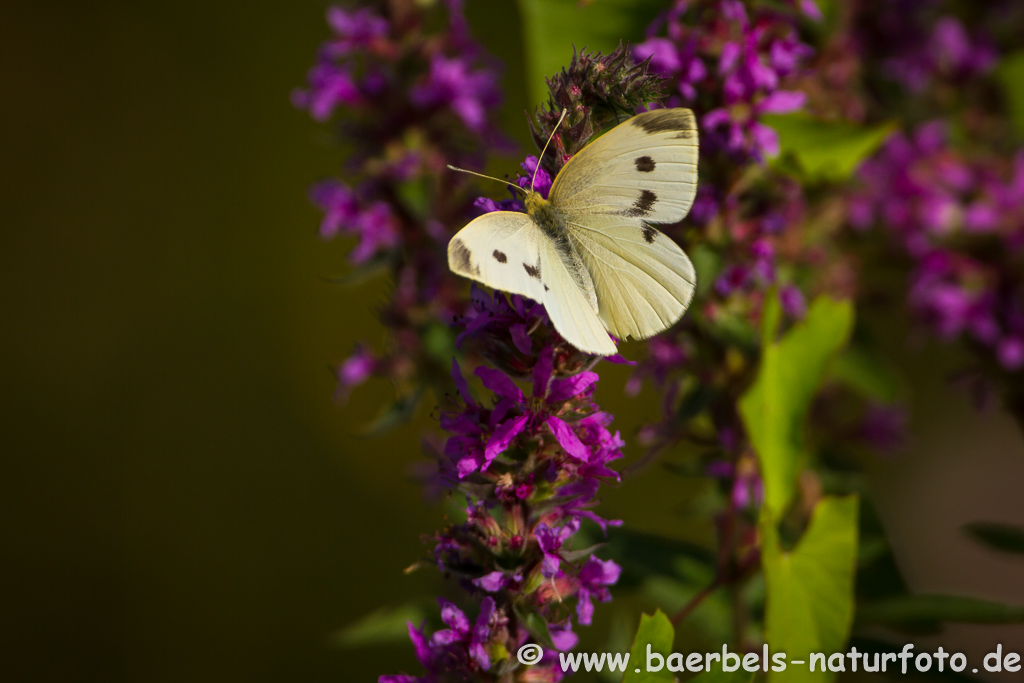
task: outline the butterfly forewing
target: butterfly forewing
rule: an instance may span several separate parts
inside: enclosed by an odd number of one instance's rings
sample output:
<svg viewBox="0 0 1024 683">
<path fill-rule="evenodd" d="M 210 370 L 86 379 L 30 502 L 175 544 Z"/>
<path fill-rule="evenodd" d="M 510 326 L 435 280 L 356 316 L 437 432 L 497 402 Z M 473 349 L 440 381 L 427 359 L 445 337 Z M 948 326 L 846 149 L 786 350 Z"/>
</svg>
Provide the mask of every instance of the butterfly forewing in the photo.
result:
<svg viewBox="0 0 1024 683">
<path fill-rule="evenodd" d="M 568 162 L 557 176 L 549 196 L 553 205 L 563 212 L 575 210 L 620 217 L 624 225 L 633 222 L 673 223 L 682 219 L 689 210 L 696 192 L 697 174 L 698 138 L 694 116 L 690 110 L 678 108 L 655 110 L 639 114 L 614 128 L 585 147 Z"/>
<path fill-rule="evenodd" d="M 544 304 L 554 326 L 565 339 L 581 350 L 602 355 L 615 354 L 615 346 L 598 316 L 590 274 L 580 260 L 576 266 L 570 252 L 562 253 L 558 244 L 545 235 L 530 216 L 522 212 L 491 212 L 475 219 L 452 238 L 448 248 L 449 267 L 454 272 L 500 290 L 525 296 Z M 569 249 L 567 241 L 561 249 Z"/>
</svg>

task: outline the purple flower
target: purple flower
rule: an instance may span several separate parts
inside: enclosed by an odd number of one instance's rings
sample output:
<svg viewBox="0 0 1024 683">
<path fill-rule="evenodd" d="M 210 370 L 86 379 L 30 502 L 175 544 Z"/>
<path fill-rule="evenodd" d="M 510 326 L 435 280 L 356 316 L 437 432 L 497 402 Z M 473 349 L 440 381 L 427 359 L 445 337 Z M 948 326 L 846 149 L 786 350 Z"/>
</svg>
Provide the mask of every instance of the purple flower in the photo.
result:
<svg viewBox="0 0 1024 683">
<path fill-rule="evenodd" d="M 495 457 L 506 449 L 512 440 L 536 421 L 545 424 L 567 454 L 585 462 L 589 456 L 589 451 L 569 425 L 555 414 L 563 403 L 586 392 L 597 380 L 597 373 L 587 372 L 561 379 L 552 379 L 551 348 L 543 351 L 534 372 L 533 400 L 528 401 L 522 391 L 503 372 L 483 367 L 477 368 L 475 374 L 483 381 L 484 385 L 500 398 L 495 413 L 504 415 L 514 406 L 519 406 L 522 411 L 502 421 L 495 428 L 485 447 L 482 468 L 486 468 Z"/>
<path fill-rule="evenodd" d="M 480 133 L 485 128 L 488 109 L 496 107 L 501 98 L 496 79 L 491 71 L 474 68 L 463 58 L 435 55 L 432 59 L 429 73 L 425 80 L 410 91 L 410 98 L 415 105 L 422 108 L 450 107 L 470 130 Z"/>
<path fill-rule="evenodd" d="M 366 49 L 375 41 L 388 35 L 390 27 L 387 20 L 377 15 L 369 7 L 349 12 L 338 6 L 328 7 L 326 15 L 328 24 L 336 34 L 335 38 L 326 43 L 323 47 L 324 54 L 333 60 L 346 56 L 352 52 Z"/>
<path fill-rule="evenodd" d="M 380 361 L 369 351 L 360 345 L 356 345 L 352 355 L 337 368 L 336 375 L 338 384 L 335 393 L 335 400 L 346 400 L 352 389 L 366 381 L 378 369 Z"/>
<path fill-rule="evenodd" d="M 338 106 L 351 107 L 362 103 L 362 93 L 347 68 L 328 61 L 322 61 L 311 68 L 308 74 L 308 90 L 297 89 L 292 92 L 292 102 L 295 107 L 307 110 L 316 121 L 326 121 L 331 117 Z"/>
<path fill-rule="evenodd" d="M 543 555 L 542 574 L 549 579 L 559 574 L 561 557 L 559 553 L 564 543 L 579 530 L 579 521 L 571 518 L 565 525 L 553 529 L 544 523 L 538 524 L 533 531 Z"/>
<path fill-rule="evenodd" d="M 795 320 L 801 319 L 806 315 L 807 309 L 806 301 L 803 294 L 800 289 L 792 285 L 786 285 L 779 290 L 779 300 L 783 310 L 789 317 Z"/>
<path fill-rule="evenodd" d="M 348 257 L 355 264 L 366 262 L 381 252 L 391 250 L 399 244 L 399 235 L 389 205 L 379 201 L 363 206 L 349 187 L 335 180 L 328 180 L 312 187 L 310 191 L 311 201 L 324 211 L 319 233 L 325 238 L 331 238 L 341 232 L 357 236 L 359 241 Z"/>
<path fill-rule="evenodd" d="M 607 602 L 611 597 L 607 587 L 616 584 L 622 571 L 620 566 L 611 560 L 601 560 L 592 556 L 580 571 L 579 577 L 581 585 L 578 595 L 577 616 L 580 624 L 587 625 L 591 623 L 593 611 L 592 597 Z"/>
<path fill-rule="evenodd" d="M 997 356 L 1000 363 L 1006 370 L 1013 371 L 1018 370 L 1024 366 L 1024 337 L 1018 336 L 1010 336 L 1003 339 L 999 342 L 997 350 Z"/>
</svg>

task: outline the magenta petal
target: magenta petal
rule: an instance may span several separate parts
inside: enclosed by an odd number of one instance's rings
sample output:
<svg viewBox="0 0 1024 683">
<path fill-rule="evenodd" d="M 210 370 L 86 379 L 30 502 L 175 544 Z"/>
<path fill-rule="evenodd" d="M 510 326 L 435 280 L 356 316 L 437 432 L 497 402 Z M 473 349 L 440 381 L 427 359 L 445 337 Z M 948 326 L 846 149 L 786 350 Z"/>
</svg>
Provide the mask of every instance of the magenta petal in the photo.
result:
<svg viewBox="0 0 1024 683">
<path fill-rule="evenodd" d="M 572 632 L 570 627 L 567 626 L 563 628 L 552 626 L 550 630 L 552 641 L 558 651 L 568 651 L 575 647 L 578 641 L 578 636 Z"/>
<path fill-rule="evenodd" d="M 589 458 L 590 452 L 566 423 L 557 417 L 551 416 L 547 416 L 546 422 L 556 439 L 568 455 L 586 462 Z"/>
<path fill-rule="evenodd" d="M 489 439 L 485 448 L 485 467 L 499 454 L 504 451 L 515 437 L 524 430 L 526 424 L 530 415 L 521 415 L 521 416 L 508 420 L 498 427 Z"/>
<path fill-rule="evenodd" d="M 432 655 L 429 649 L 427 640 L 422 631 L 422 626 L 420 630 L 413 626 L 412 622 L 407 622 L 409 636 L 414 646 L 414 650 L 417 658 L 421 664 L 426 665 L 431 659 Z"/>
<path fill-rule="evenodd" d="M 577 597 L 578 601 L 577 606 L 577 616 L 579 624 L 584 625 L 590 625 L 594 609 L 590 597 L 590 593 L 587 589 L 583 588 L 578 593 Z"/>
<path fill-rule="evenodd" d="M 459 393 L 467 405 L 475 405 L 466 380 L 456 359 L 453 357 L 452 362 L 451 374 Z"/>
<path fill-rule="evenodd" d="M 522 401 L 524 397 L 521 391 L 509 377 L 499 370 L 483 367 L 479 367 L 475 370 L 475 374 L 482 380 L 484 386 L 500 396 Z"/>
<path fill-rule="evenodd" d="M 469 652 L 471 657 L 473 658 L 483 671 L 487 671 L 490 668 L 491 664 L 487 651 L 483 644 L 474 642 L 470 644 Z"/>
<path fill-rule="evenodd" d="M 802 108 L 806 101 L 806 97 L 805 93 L 798 91 L 789 91 L 779 90 L 767 96 L 757 105 L 757 109 L 761 112 L 782 114 L 791 112 Z"/>
<path fill-rule="evenodd" d="M 502 588 L 505 581 L 503 572 L 499 571 L 495 571 L 473 580 L 472 583 L 478 587 L 488 592 L 496 592 Z"/>
<path fill-rule="evenodd" d="M 620 579 L 622 568 L 618 564 L 611 560 L 604 560 L 591 556 L 580 571 L 579 578 L 584 584 L 593 588 L 613 585 Z"/>
<path fill-rule="evenodd" d="M 461 640 L 462 636 L 452 629 L 446 629 L 435 632 L 430 639 L 430 645 L 433 647 L 445 646 Z"/>
<path fill-rule="evenodd" d="M 557 555 L 550 553 L 545 553 L 542 562 L 542 575 L 549 578 L 557 575 L 559 571 L 560 559 Z"/>
<path fill-rule="evenodd" d="M 546 400 L 550 403 L 560 402 L 582 393 L 599 379 L 598 373 L 590 372 L 584 372 L 567 378 L 556 380 L 552 383 L 551 390 Z"/>
<path fill-rule="evenodd" d="M 470 626 L 468 619 L 462 610 L 461 610 L 451 602 L 439 597 L 438 601 L 441 607 L 441 616 L 444 623 L 460 635 L 468 634 Z"/>
<path fill-rule="evenodd" d="M 541 352 L 533 369 L 534 396 L 542 397 L 546 395 L 553 369 L 553 347 L 547 346 Z"/>
<path fill-rule="evenodd" d="M 759 150 L 764 156 L 773 157 L 779 155 L 779 140 L 777 132 L 772 128 L 763 124 L 755 122 L 750 125 L 750 134 L 752 146 L 755 150 Z"/>
<path fill-rule="evenodd" d="M 477 457 L 473 455 L 465 457 L 458 461 L 457 468 L 458 477 L 461 479 L 467 476 L 480 468 L 480 463 Z"/>
<path fill-rule="evenodd" d="M 510 333 L 514 344 L 519 351 L 524 354 L 529 354 L 532 348 L 532 341 L 527 331 L 525 323 L 519 323 L 511 326 Z"/>
</svg>

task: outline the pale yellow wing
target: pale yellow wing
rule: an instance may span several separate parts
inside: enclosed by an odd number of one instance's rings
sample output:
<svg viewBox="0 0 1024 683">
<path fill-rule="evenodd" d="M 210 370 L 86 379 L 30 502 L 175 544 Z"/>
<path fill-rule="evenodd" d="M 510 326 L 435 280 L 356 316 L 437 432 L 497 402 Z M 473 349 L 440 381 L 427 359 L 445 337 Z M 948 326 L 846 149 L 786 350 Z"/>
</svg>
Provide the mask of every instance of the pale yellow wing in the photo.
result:
<svg viewBox="0 0 1024 683">
<path fill-rule="evenodd" d="M 582 263 L 575 263 L 570 253 L 561 253 L 557 245 L 547 237 L 527 214 L 515 212 L 492 212 L 476 218 L 454 236 L 448 246 L 449 267 L 454 272 L 500 290 L 528 297 L 543 304 L 556 330 L 572 345 L 583 351 L 600 355 L 614 355 L 616 349 L 599 317 L 590 274 Z"/>
<path fill-rule="evenodd" d="M 664 234 L 649 226 L 638 227 L 613 216 L 595 214 L 586 216 L 576 215 L 568 223 L 570 239 L 590 272 L 597 296 L 600 319 L 606 329 L 621 340 L 628 337 L 643 339 L 663 331 L 679 320 L 689 305 L 695 290 L 696 274 L 691 261 L 677 244 Z"/>
<path fill-rule="evenodd" d="M 676 108 L 650 111 L 634 116 L 587 145 L 566 164 L 555 179 L 549 197 L 555 208 L 564 213 L 581 212 L 614 216 L 639 226 L 641 221 L 657 223 L 675 223 L 685 216 L 693 202 L 697 184 L 698 137 L 694 116 L 690 109 Z"/>
</svg>

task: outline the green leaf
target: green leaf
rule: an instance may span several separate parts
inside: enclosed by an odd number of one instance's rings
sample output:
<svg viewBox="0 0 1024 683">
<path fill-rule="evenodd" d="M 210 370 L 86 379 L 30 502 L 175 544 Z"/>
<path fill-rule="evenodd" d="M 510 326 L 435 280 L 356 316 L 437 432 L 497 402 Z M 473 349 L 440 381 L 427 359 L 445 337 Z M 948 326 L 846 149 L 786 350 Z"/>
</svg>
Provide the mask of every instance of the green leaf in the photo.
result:
<svg viewBox="0 0 1024 683">
<path fill-rule="evenodd" d="M 805 457 L 803 430 L 804 419 L 824 374 L 828 361 L 846 343 L 853 325 L 853 308 L 848 301 L 841 302 L 820 296 L 812 304 L 805 319 L 794 327 L 779 341 L 765 345 L 758 374 L 752 386 L 740 399 L 739 408 L 750 439 L 759 458 L 766 491 L 765 505 L 774 514 L 780 514 L 785 510 L 794 494 L 799 472 Z M 773 316 L 765 315 L 764 339 L 772 338 L 767 327 L 775 324 Z"/>
<path fill-rule="evenodd" d="M 606 549 L 603 554 L 621 565 L 624 570 L 619 585 L 636 585 L 646 578 L 655 575 L 668 576 L 672 577 L 677 576 L 678 563 L 681 557 L 706 566 L 713 566 L 714 554 L 700 546 L 686 541 L 667 538 L 663 536 L 619 528 L 609 528 Z"/>
<path fill-rule="evenodd" d="M 432 323 L 427 328 L 423 336 L 424 347 L 431 356 L 440 362 L 449 365 L 451 364 L 451 359 L 455 356 L 457 351 L 455 341 L 456 337 L 449 325 Z"/>
<path fill-rule="evenodd" d="M 647 672 L 647 649 L 649 645 L 652 652 L 667 658 L 672 652 L 674 629 L 667 616 L 658 609 L 654 615 L 642 614 L 640 624 L 634 639 L 629 659 L 629 665 L 622 679 L 622 683 L 656 683 L 660 681 L 671 683 L 675 675 L 664 666 L 657 672 Z"/>
<path fill-rule="evenodd" d="M 419 404 L 423 391 L 423 387 L 417 387 L 410 393 L 400 397 L 389 406 L 385 407 L 372 423 L 361 430 L 358 434 L 365 437 L 376 436 L 387 432 L 400 425 L 407 423 L 413 416 Z"/>
<path fill-rule="evenodd" d="M 426 613 L 422 606 L 414 604 L 407 604 L 391 609 L 381 609 L 370 614 L 345 628 L 334 633 L 331 639 L 336 645 L 349 648 L 388 643 L 403 642 L 408 641 L 408 623 L 419 624 L 426 618 Z"/>
<path fill-rule="evenodd" d="M 871 155 L 897 127 L 895 121 L 869 127 L 843 122 L 822 121 L 801 112 L 784 115 L 767 115 L 761 120 L 779 133 L 781 155 L 792 159 L 806 179 L 816 181 L 842 181 L 850 177 L 864 159 Z"/>
<path fill-rule="evenodd" d="M 716 590 L 702 600 L 696 608 L 686 616 L 685 623 L 686 627 L 700 634 L 709 642 L 730 642 L 734 632 L 734 613 L 735 607 L 732 602 L 732 596 L 728 590 Z M 699 592 L 707 587 L 711 578 L 699 585 L 692 581 L 684 581 L 662 576 L 653 576 L 643 583 L 643 593 L 656 604 L 661 605 L 671 613 L 677 612 L 690 603 Z"/>
<path fill-rule="evenodd" d="M 545 648 L 557 650 L 552 639 L 547 621 L 537 612 L 529 610 L 516 604 L 514 610 L 522 626 Z"/>
<path fill-rule="evenodd" d="M 996 75 L 1003 88 L 1009 114 L 1018 135 L 1024 136 L 1024 50 L 1015 52 L 1004 57 L 997 70 Z"/>
<path fill-rule="evenodd" d="M 964 530 L 974 539 L 991 548 L 999 551 L 1018 554 L 1024 554 L 1024 528 L 1010 524 L 989 522 L 973 522 L 964 526 Z"/>
<path fill-rule="evenodd" d="M 584 5 L 577 0 L 518 0 L 522 20 L 528 89 L 531 107 L 536 107 L 546 102 L 548 93 L 545 78 L 557 73 L 570 62 L 574 45 L 578 49 L 586 48 L 607 54 L 613 51 L 621 41 L 634 42 L 643 41 L 645 29 L 665 7 L 665 0 L 598 0 Z"/>
<path fill-rule="evenodd" d="M 796 547 L 790 551 L 783 551 L 774 521 L 766 515 L 762 519 L 762 560 L 767 589 L 765 632 L 771 652 L 785 652 L 790 660 L 802 659 L 809 662 L 811 652 L 835 653 L 842 650 L 849 635 L 853 617 L 854 593 L 854 576 L 857 548 L 858 499 L 855 495 L 841 498 L 825 497 L 819 501 L 809 526 Z M 819 669 L 813 674 L 808 667 L 788 667 L 779 677 L 789 683 L 831 680 L 832 675 Z"/>
<path fill-rule="evenodd" d="M 858 346 L 851 346 L 838 355 L 830 368 L 829 377 L 833 380 L 848 387 L 865 398 L 872 399 L 886 403 L 892 403 L 899 399 L 903 391 L 900 377 L 893 367 L 882 357 Z"/>
<path fill-rule="evenodd" d="M 874 624 L 929 625 L 945 622 L 999 624 L 1024 622 L 1024 606 L 1007 605 L 968 597 L 937 595 L 906 595 L 858 606 L 856 624 L 862 626 Z"/>
</svg>

